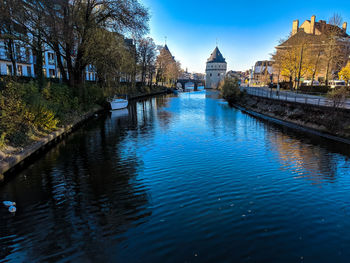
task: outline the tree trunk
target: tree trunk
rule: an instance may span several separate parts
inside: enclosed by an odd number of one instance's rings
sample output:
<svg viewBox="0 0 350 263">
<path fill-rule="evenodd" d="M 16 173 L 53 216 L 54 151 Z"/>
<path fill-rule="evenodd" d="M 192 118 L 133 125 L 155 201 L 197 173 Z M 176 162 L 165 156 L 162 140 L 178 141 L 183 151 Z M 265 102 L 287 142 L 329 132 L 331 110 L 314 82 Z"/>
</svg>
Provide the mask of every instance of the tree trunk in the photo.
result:
<svg viewBox="0 0 350 263">
<path fill-rule="evenodd" d="M 69 84 L 70 87 L 73 87 L 75 83 L 74 75 L 74 71 L 73 66 L 71 55 L 72 54 L 72 50 L 70 46 L 70 44 L 66 43 L 65 51 L 66 55 L 67 69 L 68 70 Z"/>
<path fill-rule="evenodd" d="M 319 51 L 317 57 L 316 61 L 315 66 L 312 77 L 311 86 L 313 86 L 313 84 L 315 77 L 318 66 L 319 61 L 321 53 L 321 51 Z"/>
<path fill-rule="evenodd" d="M 14 41 L 12 39 L 8 39 L 6 42 L 8 54 L 9 54 L 9 58 L 12 64 L 12 65 L 13 71 L 12 69 L 11 75 L 16 76 L 17 76 L 17 67 L 15 55 L 14 48 Z"/>
<path fill-rule="evenodd" d="M 68 83 L 67 73 L 62 62 L 62 56 L 61 51 L 57 42 L 54 45 L 54 50 L 56 54 L 57 61 L 58 67 L 61 73 L 61 77 L 63 82 L 66 83 Z"/>
<path fill-rule="evenodd" d="M 300 60 L 298 72 L 297 86 L 297 90 L 299 89 L 300 85 L 301 72 L 303 60 L 303 57 L 304 45 L 302 45 L 300 57 Z"/>
<path fill-rule="evenodd" d="M 42 90 L 44 81 L 43 70 L 43 52 L 42 47 L 43 45 L 40 34 L 35 38 L 33 45 L 33 53 L 35 54 L 36 60 L 34 65 L 34 69 L 36 77 L 38 81 L 39 89 Z"/>
<path fill-rule="evenodd" d="M 328 86 L 329 80 L 329 74 L 330 60 L 328 60 L 326 70 L 326 86 Z"/>
</svg>

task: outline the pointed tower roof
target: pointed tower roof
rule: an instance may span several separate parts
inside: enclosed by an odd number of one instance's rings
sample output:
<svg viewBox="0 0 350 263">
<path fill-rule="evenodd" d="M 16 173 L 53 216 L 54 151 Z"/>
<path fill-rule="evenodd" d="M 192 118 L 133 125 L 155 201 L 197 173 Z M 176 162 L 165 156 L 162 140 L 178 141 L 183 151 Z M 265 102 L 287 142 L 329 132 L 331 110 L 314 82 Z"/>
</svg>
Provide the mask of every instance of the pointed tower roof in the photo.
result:
<svg viewBox="0 0 350 263">
<path fill-rule="evenodd" d="M 166 43 L 163 48 L 160 50 L 167 53 L 175 60 L 175 58 L 170 51 Z"/>
<path fill-rule="evenodd" d="M 217 46 L 212 53 L 210 57 L 207 61 L 207 63 L 226 63 L 225 59 L 219 50 Z"/>
<path fill-rule="evenodd" d="M 169 48 L 168 47 L 166 43 L 164 47 L 163 47 L 166 51 L 170 52 Z"/>
</svg>

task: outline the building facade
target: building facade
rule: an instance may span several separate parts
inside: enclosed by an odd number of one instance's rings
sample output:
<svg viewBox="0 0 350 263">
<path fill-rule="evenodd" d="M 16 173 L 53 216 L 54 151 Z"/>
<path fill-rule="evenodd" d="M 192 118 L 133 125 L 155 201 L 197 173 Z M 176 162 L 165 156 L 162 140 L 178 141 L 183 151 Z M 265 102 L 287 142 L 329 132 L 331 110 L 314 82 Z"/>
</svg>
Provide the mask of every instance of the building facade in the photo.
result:
<svg viewBox="0 0 350 263">
<path fill-rule="evenodd" d="M 205 88 L 208 89 L 217 89 L 219 85 L 219 84 L 225 77 L 227 69 L 227 64 L 225 59 L 219 50 L 218 47 L 216 47 L 207 61 L 206 66 L 206 84 Z"/>
<path fill-rule="evenodd" d="M 34 76 L 34 60 L 32 52 L 30 48 L 27 48 L 18 42 L 16 42 L 14 46 L 14 55 L 16 62 L 17 75 L 22 76 L 27 76 L 31 77 Z M 12 75 L 14 72 L 13 65 L 11 61 L 4 41 L 0 40 L 0 75 Z"/>
<path fill-rule="evenodd" d="M 279 81 L 295 81 L 299 76 L 300 71 L 300 82 L 307 80 L 317 80 L 321 83 L 325 83 L 326 79 L 330 80 L 338 78 L 338 72 L 348 63 L 350 54 L 350 37 L 347 33 L 347 21 L 340 26 L 328 23 L 323 20 L 316 21 L 316 16 L 312 16 L 310 20 L 306 20 L 300 25 L 298 20 L 293 20 L 292 31 L 290 37 L 282 43 L 276 47 L 276 53 L 275 58 L 292 57 L 296 57 L 296 65 L 300 65 L 300 69 L 296 70 L 293 74 L 288 70 L 284 70 L 282 63 L 275 63 L 274 68 L 274 77 L 278 76 Z M 303 64 L 299 62 L 302 58 Z M 297 54 L 292 56 L 293 52 Z M 310 68 L 306 71 L 304 68 Z M 282 55 L 287 53 L 287 56 Z"/>
<path fill-rule="evenodd" d="M 263 61 L 258 61 L 256 62 L 254 68 L 253 66 L 252 79 L 250 80 L 250 84 L 253 85 L 267 85 L 271 82 L 273 74 L 273 69 L 272 65 L 273 65 L 272 61 L 265 60 Z"/>
<path fill-rule="evenodd" d="M 31 77 L 35 78 L 36 76 L 34 66 L 36 62 L 36 58 L 33 54 L 31 48 L 27 47 L 17 40 L 14 45 L 14 56 L 16 64 L 17 76 Z M 57 57 L 54 51 L 49 47 L 45 46 L 43 54 L 43 68 L 42 68 L 44 77 L 49 78 L 55 78 L 62 79 L 57 62 Z M 13 75 L 14 73 L 13 64 L 11 60 L 4 41 L 0 39 L 0 75 Z M 85 79 L 89 81 L 95 81 L 97 76 L 95 68 L 92 65 L 86 66 Z M 66 66 L 66 62 L 62 61 L 63 65 Z"/>
</svg>

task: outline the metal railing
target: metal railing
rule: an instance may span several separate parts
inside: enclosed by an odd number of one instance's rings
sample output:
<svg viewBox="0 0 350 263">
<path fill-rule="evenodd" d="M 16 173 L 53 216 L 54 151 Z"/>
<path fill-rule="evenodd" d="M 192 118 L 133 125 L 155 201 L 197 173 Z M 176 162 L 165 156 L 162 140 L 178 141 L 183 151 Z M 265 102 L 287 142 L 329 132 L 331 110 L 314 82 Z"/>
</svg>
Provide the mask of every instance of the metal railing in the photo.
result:
<svg viewBox="0 0 350 263">
<path fill-rule="evenodd" d="M 268 98 L 276 100 L 291 102 L 298 103 L 313 105 L 328 107 L 334 107 L 334 102 L 327 98 L 320 95 L 299 93 L 287 91 L 282 91 L 272 90 L 266 87 L 241 87 L 241 91 L 246 91 L 248 94 L 260 97 Z M 350 109 L 350 101 L 348 98 L 343 104 L 339 106 L 341 108 Z"/>
</svg>

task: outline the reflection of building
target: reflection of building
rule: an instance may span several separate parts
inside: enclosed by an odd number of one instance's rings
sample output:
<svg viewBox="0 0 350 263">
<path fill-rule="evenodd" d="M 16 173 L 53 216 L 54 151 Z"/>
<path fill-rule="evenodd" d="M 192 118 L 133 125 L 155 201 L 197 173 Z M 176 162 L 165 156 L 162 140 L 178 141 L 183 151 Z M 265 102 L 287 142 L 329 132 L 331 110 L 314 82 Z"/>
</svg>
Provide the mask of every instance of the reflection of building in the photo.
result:
<svg viewBox="0 0 350 263">
<path fill-rule="evenodd" d="M 207 61 L 206 66 L 206 88 L 213 89 L 217 89 L 219 84 L 225 77 L 227 66 L 225 59 L 219 50 L 218 47 L 216 47 Z"/>
<path fill-rule="evenodd" d="M 289 136 L 277 131 L 278 132 L 267 133 L 268 140 L 270 141 L 272 148 L 277 154 L 282 167 L 286 167 L 287 169 L 291 169 L 299 176 L 311 180 L 315 183 L 322 183 L 322 180 L 326 179 L 332 181 L 337 172 L 337 169 L 333 159 L 327 154 L 327 150 L 319 146 L 311 147 L 303 141 Z"/>
</svg>

